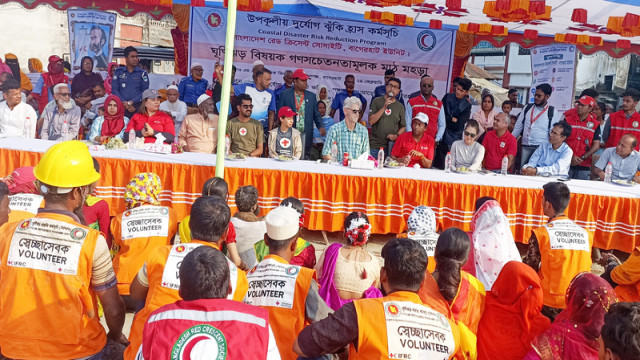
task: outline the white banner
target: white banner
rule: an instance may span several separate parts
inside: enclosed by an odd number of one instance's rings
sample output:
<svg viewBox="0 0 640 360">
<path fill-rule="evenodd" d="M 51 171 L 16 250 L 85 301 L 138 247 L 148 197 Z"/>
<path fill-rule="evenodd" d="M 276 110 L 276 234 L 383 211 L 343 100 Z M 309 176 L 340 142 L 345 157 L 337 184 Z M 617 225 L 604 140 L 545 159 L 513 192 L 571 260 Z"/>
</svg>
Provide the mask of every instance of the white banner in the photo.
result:
<svg viewBox="0 0 640 360">
<path fill-rule="evenodd" d="M 411 93 L 419 90 L 419 82 L 422 75 L 427 74 L 434 78 L 435 86 L 434 94 L 440 98 L 447 92 L 455 42 L 455 31 L 384 25 L 372 22 L 339 20 L 328 18 L 286 15 L 273 13 L 256 13 L 239 11 L 237 19 L 234 58 L 234 64 L 237 68 L 236 83 L 251 80 L 252 63 L 257 60 L 264 61 L 265 67 L 273 72 L 272 89 L 282 85 L 284 71 L 302 68 L 310 77 L 307 90 L 315 92 L 319 85 L 327 85 L 330 90 L 329 97 L 334 97 L 337 91 L 344 89 L 344 77 L 348 74 L 355 75 L 356 82 L 355 87 L 370 103 L 375 87 L 382 85 L 385 70 L 392 69 L 402 82 L 402 88 L 405 99 Z M 208 7 L 192 7 L 190 27 L 190 62 L 197 62 L 203 65 L 206 79 L 211 80 L 215 62 L 224 60 L 227 9 Z"/>
<path fill-rule="evenodd" d="M 529 96 L 529 104 L 534 102 L 535 87 L 541 84 L 546 83 L 551 84 L 553 91 L 549 99 L 549 104 L 555 107 L 556 110 L 563 112 L 574 107 L 574 87 L 576 60 L 576 46 L 565 44 L 554 44 L 552 45 L 542 46 L 536 47 L 531 50 L 532 76 L 532 84 Z"/>
<path fill-rule="evenodd" d="M 68 22 L 71 64 L 71 74 L 74 75 L 81 71 L 81 61 L 84 56 L 88 56 L 92 58 L 94 62 L 94 71 L 106 74 L 107 68 L 112 59 L 114 43 L 116 19 L 117 15 L 113 13 L 88 10 L 68 10 Z"/>
</svg>

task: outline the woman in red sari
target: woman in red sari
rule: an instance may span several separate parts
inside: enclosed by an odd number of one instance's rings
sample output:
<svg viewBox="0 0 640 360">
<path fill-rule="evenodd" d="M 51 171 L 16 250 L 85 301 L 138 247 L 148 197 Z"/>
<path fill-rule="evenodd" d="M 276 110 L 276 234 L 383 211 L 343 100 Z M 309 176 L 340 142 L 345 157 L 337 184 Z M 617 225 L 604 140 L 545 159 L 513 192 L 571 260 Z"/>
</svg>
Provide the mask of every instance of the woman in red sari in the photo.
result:
<svg viewBox="0 0 640 360">
<path fill-rule="evenodd" d="M 540 279 L 536 272 L 529 266 L 517 261 L 510 261 L 505 264 L 494 283 L 491 291 L 487 293 L 484 312 L 479 324 L 477 343 L 479 360 L 501 359 L 506 360 L 521 360 L 531 348 L 531 341 L 551 326 L 549 319 L 540 313 L 544 302 Z"/>
<path fill-rule="evenodd" d="M 553 360 L 557 359 L 574 360 L 597 360 L 599 347 L 597 340 L 600 336 L 601 329 L 604 323 L 604 316 L 611 304 L 616 303 L 617 298 L 610 284 L 597 275 L 588 272 L 584 272 L 577 275 L 572 281 L 567 291 L 566 298 L 567 307 L 558 315 L 549 329 L 533 341 L 532 349 L 523 360 Z"/>
</svg>

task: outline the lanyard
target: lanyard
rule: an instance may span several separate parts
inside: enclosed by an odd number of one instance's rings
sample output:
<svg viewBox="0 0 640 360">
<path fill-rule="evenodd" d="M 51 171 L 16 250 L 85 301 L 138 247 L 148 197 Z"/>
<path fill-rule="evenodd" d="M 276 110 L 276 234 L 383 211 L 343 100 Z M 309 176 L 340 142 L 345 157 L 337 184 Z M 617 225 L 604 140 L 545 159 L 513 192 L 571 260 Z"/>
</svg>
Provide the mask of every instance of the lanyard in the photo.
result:
<svg viewBox="0 0 640 360">
<path fill-rule="evenodd" d="M 546 113 L 549 107 L 549 105 L 547 105 L 538 115 L 534 117 L 533 115 L 534 115 L 535 106 L 532 107 L 531 114 L 531 123 L 532 125 L 539 119 L 542 114 Z"/>
<path fill-rule="evenodd" d="M 300 100 L 298 103 L 297 97 L 294 92 L 294 99 L 296 108 L 296 112 L 299 112 L 302 104 L 303 103 L 305 94 L 303 92 L 300 96 Z"/>
</svg>

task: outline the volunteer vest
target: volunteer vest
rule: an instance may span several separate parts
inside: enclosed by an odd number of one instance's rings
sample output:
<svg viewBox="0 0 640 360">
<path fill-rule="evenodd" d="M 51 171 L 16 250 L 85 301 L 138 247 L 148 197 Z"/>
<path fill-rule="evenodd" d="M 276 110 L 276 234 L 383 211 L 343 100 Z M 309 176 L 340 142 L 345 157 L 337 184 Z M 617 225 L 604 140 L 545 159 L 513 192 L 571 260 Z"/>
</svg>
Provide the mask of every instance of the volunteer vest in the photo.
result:
<svg viewBox="0 0 640 360">
<path fill-rule="evenodd" d="M 435 140 L 438 129 L 438 120 L 439 116 L 442 106 L 442 102 L 436 98 L 432 94 L 428 101 L 420 94 L 419 95 L 409 100 L 409 104 L 411 105 L 412 113 L 412 120 L 419 113 L 424 113 L 428 116 L 429 120 L 428 124 L 424 132 L 429 135 Z M 409 124 L 411 121 L 411 119 L 408 119 Z"/>
<path fill-rule="evenodd" d="M 484 309 L 486 294 L 483 284 L 476 278 L 472 275 L 464 271 L 461 271 L 461 279 L 456 296 L 452 301 L 450 306 L 453 316 L 456 321 L 464 323 L 474 334 L 477 334 L 478 325 L 483 313 Z"/>
<path fill-rule="evenodd" d="M 129 295 L 129 286 L 153 250 L 161 246 L 169 245 L 177 230 L 176 212 L 169 207 L 159 206 L 142 206 L 128 210 L 113 218 L 111 229 L 114 244 L 119 248 L 113 260 L 113 264 L 118 282 L 118 290 L 121 295 Z"/>
<path fill-rule="evenodd" d="M 566 120 L 572 127 L 572 133 L 566 140 L 567 145 L 573 150 L 573 155 L 579 157 L 584 155 L 593 145 L 593 139 L 597 128 L 599 127 L 600 123 L 592 113 L 589 113 L 585 121 L 581 121 L 575 108 L 567 111 L 564 115 Z M 592 158 L 590 157 L 579 164 L 580 166 L 591 167 Z"/>
<path fill-rule="evenodd" d="M 38 209 L 44 206 L 44 200 L 43 196 L 35 194 L 25 194 L 17 194 L 9 196 L 9 207 L 12 211 L 9 215 L 8 223 L 24 220 L 36 216 Z"/>
<path fill-rule="evenodd" d="M 315 270 L 308 269 L 303 267 L 289 264 L 279 256 L 269 255 L 247 274 L 249 290 L 244 300 L 247 304 L 265 307 L 269 312 L 269 319 L 282 360 L 294 360 L 299 357 L 292 350 L 293 344 L 299 333 L 307 324 L 305 314 L 306 298 L 311 285 L 311 281 L 315 281 Z"/>
<path fill-rule="evenodd" d="M 135 315 L 129 337 L 130 344 L 125 351 L 124 359 L 134 359 L 142 340 L 143 328 L 151 313 L 164 305 L 171 304 L 181 299 L 179 292 L 179 265 L 187 254 L 199 246 L 209 246 L 220 250 L 216 244 L 194 240 L 191 243 L 160 247 L 151 253 L 146 263 L 149 288 L 144 307 Z M 247 279 L 245 273 L 239 270 L 231 261 L 227 260 L 229 267 L 232 292 L 226 299 L 242 302 L 247 290 Z"/>
<path fill-rule="evenodd" d="M 94 253 L 99 233 L 75 222 L 67 215 L 44 213 L 32 218 L 3 227 L 4 231 L 0 235 L 0 347 L 4 356 L 16 359 L 73 359 L 93 355 L 101 351 L 106 343 L 106 333 L 99 321 L 96 295 L 90 287 Z"/>
<path fill-rule="evenodd" d="M 572 280 L 578 273 L 591 270 L 591 257 L 592 235 L 564 216 L 560 216 L 542 227 L 532 230 L 538 241 L 541 258 L 541 266 L 539 272 L 543 294 L 543 305 L 562 309 L 566 308 L 565 297 L 567 289 Z"/>
<path fill-rule="evenodd" d="M 210 359 L 214 360 L 223 359 L 229 360 L 260 359 L 266 359 L 268 350 L 269 334 L 269 321 L 268 312 L 264 309 L 225 299 L 202 299 L 193 301 L 180 301 L 164 306 L 152 313 L 144 329 L 143 342 L 141 349 L 136 359 L 146 359 L 150 360 L 163 359 Z"/>
<path fill-rule="evenodd" d="M 628 120 L 623 110 L 614 113 L 610 114 L 610 131 L 609 136 L 605 145 L 606 148 L 617 146 L 619 141 L 624 135 L 629 133 L 633 135 L 638 139 L 640 139 L 640 114 L 634 111 L 633 115 Z M 640 140 L 635 148 L 636 152 L 640 150 L 640 142 Z"/>
<path fill-rule="evenodd" d="M 459 333 L 457 326 L 442 314 L 424 305 L 416 293 L 400 291 L 381 298 L 355 300 L 353 303 L 356 311 L 358 324 L 358 343 L 357 350 L 351 343 L 349 360 L 367 359 L 449 359 L 456 353 Z"/>
</svg>

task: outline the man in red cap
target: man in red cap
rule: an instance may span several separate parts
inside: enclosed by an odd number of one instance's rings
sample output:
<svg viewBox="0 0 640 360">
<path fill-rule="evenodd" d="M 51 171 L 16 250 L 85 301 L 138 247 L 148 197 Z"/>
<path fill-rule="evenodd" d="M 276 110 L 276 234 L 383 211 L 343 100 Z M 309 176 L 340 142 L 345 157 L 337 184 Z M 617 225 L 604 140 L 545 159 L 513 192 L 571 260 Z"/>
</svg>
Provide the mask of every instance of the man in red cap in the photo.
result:
<svg viewBox="0 0 640 360">
<path fill-rule="evenodd" d="M 296 114 L 293 125 L 299 132 L 305 134 L 302 137 L 302 143 L 303 151 L 302 158 L 308 158 L 313 142 L 313 137 L 314 123 L 323 137 L 326 133 L 321 116 L 318 110 L 316 95 L 311 92 L 306 90 L 309 77 L 302 69 L 296 69 L 293 74 L 293 87 L 289 89 L 282 91 L 278 100 L 278 109 L 286 106 L 292 109 Z"/>
<path fill-rule="evenodd" d="M 577 106 L 565 112 L 563 116 L 572 128 L 572 132 L 566 141 L 567 145 L 572 149 L 573 153 L 569 173 L 569 177 L 573 179 L 589 180 L 592 159 L 591 157 L 600 147 L 601 134 L 600 131 L 600 124 L 595 115 L 591 112 L 595 104 L 595 100 L 591 97 L 586 95 L 581 97 L 577 102 Z"/>
<path fill-rule="evenodd" d="M 290 107 L 286 106 L 279 109 L 277 118 L 276 127 L 269 132 L 268 140 L 269 158 L 276 158 L 280 156 L 285 156 L 300 160 L 302 153 L 302 143 L 300 133 L 298 130 L 293 128 L 294 118 L 296 114 Z"/>
<path fill-rule="evenodd" d="M 69 78 L 64 73 L 63 59 L 56 55 L 49 56 L 48 72 L 42 74 L 41 78 L 38 81 L 32 92 L 27 99 L 27 103 L 33 98 L 38 100 L 39 108 L 39 113 L 41 114 L 48 103 L 53 100 L 53 87 L 60 83 L 69 83 Z"/>
</svg>

